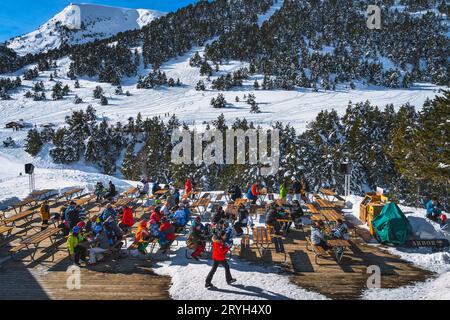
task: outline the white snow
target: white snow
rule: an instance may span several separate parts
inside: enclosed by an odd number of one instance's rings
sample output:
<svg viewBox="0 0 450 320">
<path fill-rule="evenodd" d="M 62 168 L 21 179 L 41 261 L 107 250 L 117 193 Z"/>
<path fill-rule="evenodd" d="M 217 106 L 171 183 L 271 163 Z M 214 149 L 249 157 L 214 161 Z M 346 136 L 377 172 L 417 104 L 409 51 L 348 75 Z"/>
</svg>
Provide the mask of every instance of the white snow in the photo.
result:
<svg viewBox="0 0 450 320">
<path fill-rule="evenodd" d="M 179 246 L 175 251 L 171 253 L 168 259 L 155 262 L 152 268 L 157 274 L 171 276 L 172 280 L 172 285 L 169 292 L 172 298 L 177 299 L 202 300 L 202 299 L 217 300 L 237 300 L 242 299 L 251 300 L 256 299 L 260 300 L 264 299 L 277 300 L 291 299 L 300 300 L 317 300 L 326 299 L 323 295 L 304 289 L 290 282 L 288 276 L 281 273 L 278 268 L 269 266 L 265 267 L 257 264 L 253 264 L 233 258 L 229 262 L 231 270 L 232 276 L 237 279 L 236 285 L 228 286 L 226 282 L 224 268 L 220 266 L 217 270 L 212 282 L 216 288 L 207 290 L 204 286 L 206 277 L 210 270 L 212 265 L 212 261 L 205 262 L 204 260 L 197 262 L 193 260 L 188 260 L 185 256 L 185 241 L 180 241 Z"/>
<path fill-rule="evenodd" d="M 82 4 L 71 4 L 64 9 L 47 22 L 34 31 L 25 35 L 11 39 L 7 46 L 14 50 L 20 55 L 33 54 L 58 48 L 63 44 L 81 44 L 110 37 L 120 32 L 123 32 L 128 30 L 139 29 L 153 20 L 165 14 L 158 11 L 142 9 L 131 9 L 84 3 Z"/>
</svg>

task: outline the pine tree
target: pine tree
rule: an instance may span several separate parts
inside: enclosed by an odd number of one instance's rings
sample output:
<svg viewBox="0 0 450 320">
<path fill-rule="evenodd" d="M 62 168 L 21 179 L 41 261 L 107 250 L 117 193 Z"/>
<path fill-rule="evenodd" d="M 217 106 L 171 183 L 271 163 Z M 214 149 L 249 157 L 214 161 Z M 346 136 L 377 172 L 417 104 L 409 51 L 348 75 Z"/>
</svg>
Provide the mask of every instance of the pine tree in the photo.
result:
<svg viewBox="0 0 450 320">
<path fill-rule="evenodd" d="M 53 86 L 52 91 L 52 99 L 55 100 L 59 100 L 63 99 L 64 95 L 63 89 L 60 82 L 58 82 Z"/>
<path fill-rule="evenodd" d="M 195 89 L 198 91 L 205 91 L 206 89 L 205 84 L 203 80 L 199 80 L 196 85 Z"/>
<path fill-rule="evenodd" d="M 217 98 L 212 98 L 211 103 L 210 103 L 213 108 L 225 108 L 227 104 L 227 103 L 223 94 L 219 93 Z"/>
<path fill-rule="evenodd" d="M 108 105 L 108 100 L 103 94 L 100 98 L 100 104 L 103 106 Z"/>
<path fill-rule="evenodd" d="M 39 153 L 42 148 L 43 144 L 43 142 L 39 133 L 36 129 L 32 129 L 28 131 L 27 137 L 25 141 L 25 151 L 30 154 L 30 155 L 35 156 Z"/>
<path fill-rule="evenodd" d="M 103 87 L 97 86 L 96 87 L 93 92 L 93 97 L 96 99 L 101 99 L 101 96 L 102 98 L 104 92 L 102 88 Z"/>
</svg>

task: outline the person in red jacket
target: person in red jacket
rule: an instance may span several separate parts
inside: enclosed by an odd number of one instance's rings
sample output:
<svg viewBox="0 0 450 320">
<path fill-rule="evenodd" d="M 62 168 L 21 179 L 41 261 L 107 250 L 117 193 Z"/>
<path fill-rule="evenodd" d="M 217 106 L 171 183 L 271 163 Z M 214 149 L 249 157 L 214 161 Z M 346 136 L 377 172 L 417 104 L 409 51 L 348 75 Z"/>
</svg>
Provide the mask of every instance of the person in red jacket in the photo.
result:
<svg viewBox="0 0 450 320">
<path fill-rule="evenodd" d="M 189 194 L 192 191 L 193 187 L 190 179 L 187 179 L 186 183 L 185 184 L 185 194 Z"/>
<path fill-rule="evenodd" d="M 126 205 L 125 205 L 122 210 L 122 213 L 121 222 L 119 223 L 119 227 L 125 232 L 127 232 L 131 229 L 134 224 L 134 218 L 133 216 L 132 209 Z"/>
<path fill-rule="evenodd" d="M 158 224 L 163 216 L 164 215 L 160 212 L 160 208 L 158 207 L 152 209 L 150 217 L 150 220 L 155 220 L 156 224 L 157 222 Z"/>
<path fill-rule="evenodd" d="M 175 228 L 166 217 L 161 218 L 160 233 L 160 240 L 159 238 L 160 249 L 163 253 L 164 254 L 170 247 L 170 246 L 175 239 L 176 238 L 175 233 Z"/>
<path fill-rule="evenodd" d="M 229 285 L 237 281 L 233 278 L 230 271 L 230 268 L 226 259 L 226 255 L 229 251 L 229 247 L 225 243 L 226 235 L 227 237 L 226 233 L 223 229 L 220 233 L 219 237 L 213 237 L 213 250 L 212 252 L 213 266 L 206 279 L 205 288 L 209 288 L 213 286 L 211 282 L 214 275 L 219 265 L 222 265 L 225 269 L 226 280 Z"/>
</svg>

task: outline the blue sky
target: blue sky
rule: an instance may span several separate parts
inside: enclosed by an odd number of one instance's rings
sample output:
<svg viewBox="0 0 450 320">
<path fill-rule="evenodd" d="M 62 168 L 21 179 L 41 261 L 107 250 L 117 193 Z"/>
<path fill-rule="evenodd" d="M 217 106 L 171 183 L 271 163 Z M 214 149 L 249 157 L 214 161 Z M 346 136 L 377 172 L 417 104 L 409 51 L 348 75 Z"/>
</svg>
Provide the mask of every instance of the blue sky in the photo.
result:
<svg viewBox="0 0 450 320">
<path fill-rule="evenodd" d="M 102 0 L 80 0 L 82 1 L 70 0 L 0 0 L 0 43 L 15 36 L 23 35 L 36 29 L 63 9 L 72 2 L 75 3 L 91 3 L 130 8 L 136 8 L 153 9 L 168 12 L 173 11 L 190 3 L 195 3 L 196 0 Z"/>
</svg>

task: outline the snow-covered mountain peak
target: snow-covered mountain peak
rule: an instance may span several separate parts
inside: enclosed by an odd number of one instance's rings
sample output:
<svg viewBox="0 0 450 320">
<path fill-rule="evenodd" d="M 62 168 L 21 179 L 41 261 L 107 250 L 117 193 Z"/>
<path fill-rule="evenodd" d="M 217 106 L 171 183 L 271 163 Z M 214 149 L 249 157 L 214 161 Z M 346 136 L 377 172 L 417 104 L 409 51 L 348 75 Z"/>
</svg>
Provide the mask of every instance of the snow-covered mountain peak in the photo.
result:
<svg viewBox="0 0 450 320">
<path fill-rule="evenodd" d="M 64 44 L 80 44 L 110 37 L 120 32 L 136 29 L 139 29 L 165 13 L 157 11 L 144 9 L 131 9 L 84 3 L 78 4 L 72 3 L 44 24 L 34 31 L 25 35 L 14 38 L 9 41 L 8 46 L 20 55 L 33 54 L 46 51 L 57 48 Z"/>
</svg>

